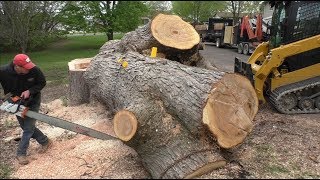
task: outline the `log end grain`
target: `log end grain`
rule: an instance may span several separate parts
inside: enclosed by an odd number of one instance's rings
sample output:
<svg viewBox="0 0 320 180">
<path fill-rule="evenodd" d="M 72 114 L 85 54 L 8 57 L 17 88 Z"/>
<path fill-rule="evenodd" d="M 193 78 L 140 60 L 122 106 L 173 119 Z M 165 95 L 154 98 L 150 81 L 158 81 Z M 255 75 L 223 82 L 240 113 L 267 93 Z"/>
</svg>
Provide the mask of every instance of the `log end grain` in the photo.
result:
<svg viewBox="0 0 320 180">
<path fill-rule="evenodd" d="M 127 110 L 122 110 L 118 112 L 117 112 L 113 119 L 114 131 L 118 138 L 124 141 L 129 141 L 135 134 L 137 130 L 138 122 L 134 114 L 131 112 Z"/>
<path fill-rule="evenodd" d="M 217 139 L 219 145 L 224 148 L 231 148 L 243 142 L 245 138 L 252 130 L 253 126 L 252 122 L 258 110 L 258 99 L 255 91 L 253 87 L 248 79 L 242 76 L 235 74 L 226 74 L 220 81 L 214 85 L 210 93 L 206 104 L 203 110 L 203 117 L 202 121 L 207 125 L 209 129 Z"/>
<path fill-rule="evenodd" d="M 93 58 L 84 58 L 80 59 L 75 59 L 69 62 L 68 63 L 69 71 L 86 71 L 86 70 L 89 66 L 92 59 Z"/>
<path fill-rule="evenodd" d="M 179 16 L 175 15 L 171 15 L 159 14 L 152 21 L 151 26 L 151 30 L 153 37 L 163 45 L 165 46 L 174 48 L 182 50 L 190 49 L 196 45 L 200 43 L 200 37 L 199 35 L 192 25 L 182 20 Z"/>
</svg>

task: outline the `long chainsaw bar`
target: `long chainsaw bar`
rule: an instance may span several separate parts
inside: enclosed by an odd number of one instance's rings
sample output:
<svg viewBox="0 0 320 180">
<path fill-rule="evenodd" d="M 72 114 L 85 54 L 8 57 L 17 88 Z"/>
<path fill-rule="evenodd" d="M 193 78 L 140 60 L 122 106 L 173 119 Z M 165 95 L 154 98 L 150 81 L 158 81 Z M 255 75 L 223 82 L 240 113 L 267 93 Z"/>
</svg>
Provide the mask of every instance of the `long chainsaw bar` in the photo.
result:
<svg viewBox="0 0 320 180">
<path fill-rule="evenodd" d="M 42 114 L 32 111 L 28 110 L 25 115 L 31 118 L 33 118 L 51 125 L 65 129 L 78 133 L 92 137 L 104 140 L 118 139 L 117 138 L 112 136 L 93 129 L 77 124 L 67 121 L 57 118 Z"/>
<path fill-rule="evenodd" d="M 20 103 L 17 103 L 17 101 L 22 100 L 18 97 L 13 97 L 10 102 L 8 99 L 3 102 L 0 107 L 0 110 L 2 110 L 21 117 L 25 117 L 25 116 L 36 119 L 45 123 L 58 127 L 72 131 L 78 133 L 88 136 L 104 140 L 118 140 L 118 138 L 112 136 L 93 129 L 74 123 L 65 120 L 50 116 L 35 112 L 30 110 L 26 107 Z"/>
</svg>

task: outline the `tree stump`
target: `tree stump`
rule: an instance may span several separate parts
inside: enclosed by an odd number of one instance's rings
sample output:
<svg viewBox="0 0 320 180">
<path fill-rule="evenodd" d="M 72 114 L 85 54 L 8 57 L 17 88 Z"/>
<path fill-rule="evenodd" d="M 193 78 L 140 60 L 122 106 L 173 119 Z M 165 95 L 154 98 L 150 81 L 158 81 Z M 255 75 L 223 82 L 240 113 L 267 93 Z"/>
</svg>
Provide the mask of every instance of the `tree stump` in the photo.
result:
<svg viewBox="0 0 320 180">
<path fill-rule="evenodd" d="M 91 60 L 90 65 L 82 76 L 90 90 L 90 94 L 95 97 L 105 105 L 107 110 L 114 116 L 113 120 L 115 134 L 126 144 L 135 149 L 141 158 L 144 165 L 153 178 L 193 178 L 209 172 L 226 164 L 227 163 L 219 149 L 234 148 L 243 142 L 248 134 L 252 131 L 253 126 L 252 122 L 258 110 L 258 100 L 255 92 L 249 80 L 236 74 L 223 72 L 205 63 L 204 59 L 199 53 L 199 35 L 180 18 L 173 15 L 164 15 L 160 14 L 150 23 L 133 31 L 128 33 L 120 40 L 109 41 L 102 46 L 98 54 Z M 155 46 L 163 56 L 151 58 L 149 50 Z"/>
<path fill-rule="evenodd" d="M 73 106 L 79 105 L 84 103 L 88 103 L 90 99 L 90 90 L 84 80 L 83 75 L 89 65 L 92 58 L 84 58 L 80 59 L 77 59 L 73 60 L 68 63 L 69 73 L 69 86 L 68 101 L 68 105 Z"/>
</svg>

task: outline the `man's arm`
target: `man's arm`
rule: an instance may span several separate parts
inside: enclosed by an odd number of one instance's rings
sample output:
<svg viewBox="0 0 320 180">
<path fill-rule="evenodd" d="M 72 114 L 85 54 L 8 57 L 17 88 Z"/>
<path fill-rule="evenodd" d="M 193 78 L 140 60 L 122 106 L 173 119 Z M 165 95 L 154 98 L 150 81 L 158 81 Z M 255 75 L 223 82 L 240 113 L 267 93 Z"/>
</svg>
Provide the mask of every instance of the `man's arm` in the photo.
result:
<svg viewBox="0 0 320 180">
<path fill-rule="evenodd" d="M 30 95 L 32 95 L 38 93 L 44 88 L 46 84 L 46 80 L 44 75 L 40 69 L 38 67 L 36 74 L 37 74 L 36 79 L 36 84 L 29 89 L 30 93 Z"/>
</svg>

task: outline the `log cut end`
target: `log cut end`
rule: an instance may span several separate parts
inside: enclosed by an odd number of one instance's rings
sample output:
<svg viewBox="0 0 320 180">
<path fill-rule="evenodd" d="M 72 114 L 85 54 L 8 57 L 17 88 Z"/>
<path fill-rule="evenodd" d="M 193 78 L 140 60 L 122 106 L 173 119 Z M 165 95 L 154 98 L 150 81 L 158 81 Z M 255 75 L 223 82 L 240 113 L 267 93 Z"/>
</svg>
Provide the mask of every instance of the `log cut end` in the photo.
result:
<svg viewBox="0 0 320 180">
<path fill-rule="evenodd" d="M 192 25 L 182 20 L 179 16 L 175 15 L 171 15 L 159 14 L 152 21 L 151 26 L 151 30 L 153 37 L 163 45 L 169 47 L 171 47 L 182 50 L 190 49 L 196 45 L 200 43 L 200 37 L 199 35 L 193 27 Z"/>
<path fill-rule="evenodd" d="M 208 125 L 209 130 L 212 132 L 217 139 L 219 145 L 224 148 L 231 148 L 243 142 L 245 138 L 251 131 L 253 127 L 253 123 L 252 122 L 258 110 L 258 99 L 255 91 L 253 87 L 248 79 L 242 76 L 235 74 L 227 74 L 216 84 L 215 84 L 210 93 L 207 102 L 203 111 L 203 119 L 204 124 Z"/>
<path fill-rule="evenodd" d="M 75 59 L 69 62 L 68 63 L 69 71 L 86 71 L 86 68 L 88 68 L 92 59 L 93 58 L 84 58 L 80 59 Z"/>
<path fill-rule="evenodd" d="M 138 122 L 135 116 L 132 112 L 126 110 L 122 110 L 118 112 L 117 112 L 113 119 L 114 131 L 118 138 L 124 141 L 128 141 L 136 134 Z"/>
</svg>

